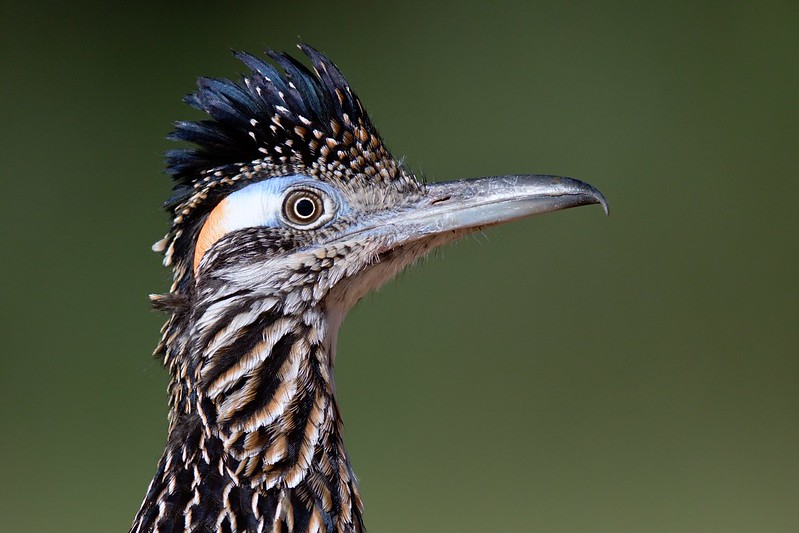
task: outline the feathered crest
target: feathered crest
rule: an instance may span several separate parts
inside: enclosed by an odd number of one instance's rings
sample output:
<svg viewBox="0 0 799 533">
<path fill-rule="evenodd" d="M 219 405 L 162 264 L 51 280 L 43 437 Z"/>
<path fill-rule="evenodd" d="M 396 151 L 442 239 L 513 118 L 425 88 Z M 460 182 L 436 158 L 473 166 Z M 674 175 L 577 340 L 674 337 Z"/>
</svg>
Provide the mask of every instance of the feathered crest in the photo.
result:
<svg viewBox="0 0 799 533">
<path fill-rule="evenodd" d="M 342 130 L 350 130 L 350 138 L 359 129 L 362 137 L 379 138 L 361 103 L 338 68 L 324 55 L 307 45 L 299 45 L 300 49 L 310 58 L 315 72 L 311 72 L 299 61 L 285 53 L 270 50 L 266 53 L 283 72 L 263 60 L 241 51 L 233 54 L 252 70 L 239 83 L 226 79 L 199 78 L 197 91 L 187 96 L 183 101 L 209 115 L 210 119 L 196 122 L 179 121 L 168 139 L 190 142 L 197 147 L 167 151 L 166 168 L 175 181 L 175 191 L 167 206 L 173 207 L 185 201 L 191 194 L 197 180 L 211 170 L 268 159 L 274 164 L 287 163 L 302 164 L 310 167 L 319 156 L 319 148 L 323 145 L 340 144 Z"/>
</svg>

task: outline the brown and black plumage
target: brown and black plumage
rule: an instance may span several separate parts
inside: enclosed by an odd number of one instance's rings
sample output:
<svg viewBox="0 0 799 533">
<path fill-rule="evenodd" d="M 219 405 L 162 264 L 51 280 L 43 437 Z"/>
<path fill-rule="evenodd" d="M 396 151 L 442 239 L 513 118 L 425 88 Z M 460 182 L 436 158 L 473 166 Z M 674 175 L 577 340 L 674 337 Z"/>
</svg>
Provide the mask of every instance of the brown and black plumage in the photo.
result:
<svg viewBox="0 0 799 533">
<path fill-rule="evenodd" d="M 248 54 L 235 54 L 251 71 L 239 82 L 203 78 L 186 102 L 210 115 L 206 121 L 179 123 L 170 138 L 195 145 L 167 153 L 167 167 L 174 179 L 174 191 L 166 206 L 173 218 L 169 233 L 155 246 L 175 275 L 169 293 L 152 297 L 156 307 L 171 314 L 157 350 L 170 374 L 169 434 L 165 450 L 131 530 L 135 532 L 213 531 L 284 532 L 363 532 L 363 503 L 344 447 L 333 376 L 337 330 L 347 312 L 361 297 L 434 248 L 485 227 L 528 216 L 593 203 L 607 204 L 597 189 L 575 179 L 522 174 L 425 185 L 390 155 L 356 95 L 333 63 L 313 48 L 300 46 L 312 63 L 313 71 L 286 54 L 270 52 L 271 64 Z"/>
</svg>

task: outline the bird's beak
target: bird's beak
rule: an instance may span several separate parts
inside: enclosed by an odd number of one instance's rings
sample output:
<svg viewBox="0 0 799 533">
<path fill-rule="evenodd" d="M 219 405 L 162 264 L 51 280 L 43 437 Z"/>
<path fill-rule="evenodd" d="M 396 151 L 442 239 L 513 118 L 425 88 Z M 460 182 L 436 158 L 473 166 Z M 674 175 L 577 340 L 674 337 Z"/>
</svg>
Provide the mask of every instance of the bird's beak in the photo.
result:
<svg viewBox="0 0 799 533">
<path fill-rule="evenodd" d="M 430 237 L 439 236 L 456 238 L 475 230 L 527 217 L 590 204 L 600 204 L 607 215 L 609 211 L 608 203 L 600 191 L 588 184 L 572 178 L 543 175 L 510 175 L 504 176 L 479 178 L 428 184 L 426 194 L 417 201 L 402 209 L 387 212 L 360 231 L 383 237 L 384 249 L 397 248 Z"/>
</svg>

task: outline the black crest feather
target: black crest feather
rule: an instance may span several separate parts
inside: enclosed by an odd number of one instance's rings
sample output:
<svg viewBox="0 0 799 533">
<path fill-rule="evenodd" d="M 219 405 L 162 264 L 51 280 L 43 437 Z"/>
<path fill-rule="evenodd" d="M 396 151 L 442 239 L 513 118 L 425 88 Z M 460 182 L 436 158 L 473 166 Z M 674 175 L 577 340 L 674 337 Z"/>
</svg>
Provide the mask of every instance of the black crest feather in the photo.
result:
<svg viewBox="0 0 799 533">
<path fill-rule="evenodd" d="M 197 91 L 185 97 L 185 102 L 209 115 L 210 119 L 199 121 L 179 121 L 169 139 L 193 143 L 194 147 L 171 150 L 166 153 L 166 171 L 173 176 L 175 184 L 174 194 L 167 203 L 167 208 L 172 208 L 186 200 L 191 193 L 192 185 L 202 173 L 231 165 L 248 163 L 268 155 L 275 156 L 274 149 L 297 137 L 297 128 L 319 132 L 329 137 L 334 123 L 358 125 L 371 135 L 378 136 L 361 103 L 338 68 L 325 56 L 308 45 L 300 45 L 300 49 L 310 58 L 314 72 L 287 54 L 270 50 L 266 52 L 275 65 L 243 52 L 234 52 L 234 56 L 243 62 L 250 70 L 239 82 L 223 79 L 199 78 Z M 295 159 L 309 163 L 317 158 L 307 143 L 289 143 L 293 148 Z"/>
</svg>

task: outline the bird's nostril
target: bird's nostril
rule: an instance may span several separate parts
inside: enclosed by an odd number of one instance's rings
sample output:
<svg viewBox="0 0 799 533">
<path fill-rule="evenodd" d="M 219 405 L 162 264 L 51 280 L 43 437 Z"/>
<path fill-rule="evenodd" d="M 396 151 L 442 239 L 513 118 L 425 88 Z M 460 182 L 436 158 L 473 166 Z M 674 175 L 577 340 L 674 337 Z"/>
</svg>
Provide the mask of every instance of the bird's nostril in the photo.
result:
<svg viewBox="0 0 799 533">
<path fill-rule="evenodd" d="M 444 203 L 450 200 L 451 196 L 447 195 L 449 196 L 446 196 L 439 198 L 436 199 L 431 202 L 431 205 L 435 205 L 440 203 Z"/>
</svg>

